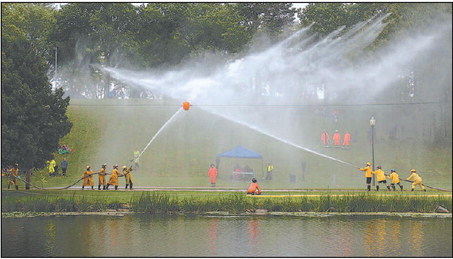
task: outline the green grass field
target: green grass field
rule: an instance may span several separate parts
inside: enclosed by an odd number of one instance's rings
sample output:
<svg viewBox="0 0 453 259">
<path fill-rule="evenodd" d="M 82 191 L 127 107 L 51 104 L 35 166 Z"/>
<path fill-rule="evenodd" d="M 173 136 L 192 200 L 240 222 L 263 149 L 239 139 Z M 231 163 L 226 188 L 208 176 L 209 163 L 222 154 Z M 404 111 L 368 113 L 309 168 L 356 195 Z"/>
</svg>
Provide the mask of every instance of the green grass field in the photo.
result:
<svg viewBox="0 0 453 259">
<path fill-rule="evenodd" d="M 253 150 L 263 155 L 263 159 L 221 159 L 217 187 L 247 188 L 249 181 L 232 181 L 231 172 L 235 164 L 248 165 L 255 169 L 255 176 L 264 190 L 283 189 L 365 189 L 365 179 L 363 173 L 355 168 L 294 147 L 266 135 L 217 116 L 205 112 L 195 105 L 188 111 L 184 111 L 170 124 L 161 133 L 143 154 L 140 160 L 140 169 L 134 172 L 135 186 L 195 186 L 206 187 L 210 186 L 207 174 L 209 164 L 215 163 L 216 155 L 240 145 Z M 388 138 L 386 125 L 391 125 L 393 118 L 387 118 L 385 114 L 392 111 L 377 111 L 372 107 L 343 107 L 339 123 L 333 123 L 330 118 L 317 115 L 312 108 L 262 107 L 275 115 L 276 120 L 268 123 L 273 132 L 302 146 L 361 167 L 371 159 L 371 146 L 367 139 L 369 114 L 382 113 L 376 127 L 375 161 L 388 173 L 392 167 L 396 169 L 402 179 L 408 177 L 410 168 L 416 168 L 423 178 L 425 184 L 441 188 L 451 189 L 452 181 L 452 157 L 451 146 L 438 146 L 415 140 L 413 129 L 408 129 L 407 137 L 397 142 Z M 58 165 L 65 156 L 69 162 L 68 176 L 49 177 L 45 169 L 35 171 L 32 180 L 33 184 L 43 187 L 62 187 L 72 184 L 80 178 L 86 166 L 90 164 L 96 173 L 102 164 L 107 163 L 110 172 L 113 164 L 130 165 L 134 150 L 142 150 L 154 135 L 179 108 L 180 103 L 165 103 L 161 101 L 143 100 L 72 100 L 68 110 L 68 117 L 74 123 L 71 132 L 61 140 L 59 144 L 66 144 L 73 148 L 73 153 L 66 155 L 55 155 Z M 346 129 L 351 132 L 353 141 L 349 150 L 321 147 L 320 134 L 324 128 L 331 132 L 338 128 L 343 133 Z M 273 181 L 263 181 L 264 167 L 270 160 L 274 165 Z M 303 159 L 307 165 L 307 169 L 302 180 L 301 163 Z M 6 179 L 2 179 L 2 188 L 6 187 Z M 290 181 L 290 175 L 295 175 L 295 181 Z M 410 183 L 404 183 L 406 189 L 410 188 Z M 124 180 L 120 179 L 120 185 L 124 187 Z M 405 120 L 411 120 L 411 116 L 406 116 Z M 248 112 L 246 107 L 240 111 Z M 25 185 L 20 182 L 20 189 Z"/>
</svg>

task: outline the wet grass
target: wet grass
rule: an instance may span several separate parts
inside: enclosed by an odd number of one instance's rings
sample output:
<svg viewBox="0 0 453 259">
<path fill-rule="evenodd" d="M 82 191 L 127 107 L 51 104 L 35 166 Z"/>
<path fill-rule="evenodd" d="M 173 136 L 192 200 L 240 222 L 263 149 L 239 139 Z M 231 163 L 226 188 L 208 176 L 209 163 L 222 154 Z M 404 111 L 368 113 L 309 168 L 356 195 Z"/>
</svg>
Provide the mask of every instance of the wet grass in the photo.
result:
<svg viewBox="0 0 453 259">
<path fill-rule="evenodd" d="M 137 186 L 210 186 L 207 174 L 209 164 L 215 161 L 216 155 L 240 144 L 263 155 L 263 160 L 222 159 L 220 166 L 220 177 L 217 183 L 218 187 L 247 187 L 250 180 L 242 182 L 230 180 L 231 169 L 237 163 L 242 166 L 247 164 L 256 170 L 256 177 L 264 189 L 295 188 L 365 188 L 363 173 L 353 168 L 293 147 L 265 135 L 195 108 L 183 113 L 169 127 L 164 130 L 140 158 L 141 168 L 133 173 Z M 73 148 L 74 152 L 68 155 L 55 155 L 58 165 L 65 156 L 69 162 L 67 177 L 49 177 L 45 169 L 37 170 L 32 178 L 33 184 L 42 187 L 63 187 L 71 184 L 80 179 L 86 165 L 90 165 L 97 171 L 105 161 L 110 171 L 113 164 L 128 164 L 134 149 L 142 150 L 151 138 L 176 110 L 180 104 L 162 104 L 158 101 L 146 100 L 85 100 L 73 99 L 68 110 L 68 116 L 74 125 L 70 133 L 61 140 L 60 144 L 66 144 Z M 360 166 L 371 159 L 371 148 L 367 138 L 369 114 L 376 112 L 374 107 L 367 108 L 370 112 L 362 111 L 358 112 L 355 108 L 344 108 L 339 124 L 332 124 L 330 118 L 316 115 L 312 109 L 277 109 L 261 107 L 283 115 L 281 123 L 285 125 L 287 120 L 291 120 L 291 128 L 284 129 L 276 122 L 271 123 L 272 130 L 288 136 L 294 142 L 316 151 Z M 380 121 L 380 126 L 376 128 L 377 140 L 375 147 L 376 163 L 381 164 L 386 172 L 394 167 L 402 178 L 408 177 L 408 169 L 415 168 L 421 173 L 425 184 L 437 187 L 451 189 L 452 180 L 451 165 L 452 158 L 451 145 L 440 146 L 427 144 L 408 137 L 397 141 L 388 139 L 387 125 L 393 125 L 393 121 Z M 350 149 L 346 150 L 322 147 L 319 142 L 319 131 L 325 128 L 330 132 L 334 130 L 357 130 Z M 271 160 L 274 165 L 274 177 L 272 181 L 263 181 L 262 165 Z M 307 171 L 303 180 L 301 176 L 301 159 L 307 162 Z M 297 175 L 296 181 L 290 181 L 289 175 Z M 6 187 L 7 181 L 2 179 L 2 188 Z M 19 185 L 22 190 L 25 185 L 19 181 Z M 381 116 L 383 120 L 388 116 Z M 81 186 L 80 182 L 75 186 Z"/>
<path fill-rule="evenodd" d="M 238 192 L 225 193 L 187 192 L 154 191 L 148 192 L 141 192 L 87 191 L 83 192 L 77 191 L 70 192 L 48 191 L 16 192 L 10 191 L 2 193 L 2 212 L 96 212 L 126 208 L 135 212 L 155 214 L 188 213 L 223 212 L 238 214 L 248 212 L 254 212 L 260 208 L 272 212 L 343 212 L 347 213 L 356 212 L 402 212 L 433 213 L 439 205 L 451 211 L 452 209 L 452 197 L 444 193 L 428 192 L 432 196 L 424 196 L 419 193 L 391 193 L 381 194 L 361 192 L 353 193 L 339 193 L 314 196 L 312 192 L 300 192 L 298 196 L 279 197 L 276 193 L 275 197 L 248 196 Z"/>
</svg>

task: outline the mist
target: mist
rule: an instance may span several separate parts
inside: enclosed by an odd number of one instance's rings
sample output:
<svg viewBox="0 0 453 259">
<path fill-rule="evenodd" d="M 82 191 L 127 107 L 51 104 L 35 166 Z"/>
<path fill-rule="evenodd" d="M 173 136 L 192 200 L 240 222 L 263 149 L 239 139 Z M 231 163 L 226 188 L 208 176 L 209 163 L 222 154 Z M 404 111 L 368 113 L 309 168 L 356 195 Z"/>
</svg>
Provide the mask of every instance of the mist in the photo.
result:
<svg viewBox="0 0 453 259">
<path fill-rule="evenodd" d="M 451 55 L 451 20 L 444 19 L 402 37 L 396 38 L 372 53 L 368 49 L 387 25 L 384 21 L 392 14 L 387 14 L 358 24 L 349 29 L 342 27 L 320 39 L 308 33 L 309 27 L 300 29 L 281 41 L 263 50 L 251 47 L 249 51 L 238 56 L 210 55 L 206 62 L 199 58 L 195 63 L 188 62 L 172 69 L 139 71 L 125 68 L 101 67 L 113 78 L 129 86 L 148 90 L 173 104 L 180 104 L 186 100 L 192 104 L 191 110 L 182 115 L 174 116 L 181 109 L 176 105 L 171 109 L 167 104 L 163 118 L 175 120 L 169 126 L 164 119 L 160 125 L 153 125 L 145 132 L 137 131 L 143 141 L 134 144 L 144 156 L 153 148 L 151 142 L 159 140 L 159 134 L 164 136 L 170 132 L 182 141 L 186 138 L 181 131 L 181 124 L 190 123 L 204 125 L 199 132 L 216 130 L 213 120 L 228 120 L 233 131 L 239 128 L 248 132 L 247 139 L 221 136 L 209 141 L 215 152 L 224 152 L 226 148 L 245 143 L 251 148 L 267 154 L 266 160 L 279 161 L 270 157 L 279 155 L 286 159 L 281 167 L 288 171 L 297 171 L 302 157 L 314 158 L 349 174 L 365 162 L 362 158 L 321 149 L 318 136 L 323 129 L 355 132 L 354 138 L 366 143 L 367 120 L 374 115 L 385 127 L 381 126 L 381 132 L 389 135 L 390 129 L 396 127 L 398 132 L 405 129 L 403 123 L 420 129 L 415 133 L 409 132 L 409 136 L 424 135 L 426 131 L 434 131 L 429 126 L 433 117 L 438 122 L 444 114 L 436 112 L 439 106 L 423 108 L 420 115 L 431 119 L 425 124 L 409 111 L 422 109 L 418 107 L 396 107 L 396 103 L 419 102 L 437 102 L 444 94 L 446 84 L 451 83 L 451 63 L 439 64 L 433 69 L 434 58 L 440 55 Z M 321 106 L 327 107 L 328 112 L 342 106 L 345 120 L 340 122 L 323 119 L 321 124 L 314 126 L 302 116 L 306 113 L 311 115 L 325 112 Z M 414 71 L 431 70 L 422 74 L 424 85 L 410 86 Z M 213 161 L 216 154 L 203 154 L 210 157 L 199 161 L 202 165 L 188 171 L 199 171 Z M 280 143 L 264 150 L 253 143 L 262 144 L 263 140 Z M 364 122 L 360 129 L 356 127 L 358 119 Z M 406 114 L 399 124 L 394 122 L 400 119 L 401 114 Z M 423 95 L 429 83 L 429 95 Z M 121 139 L 121 133 L 117 132 L 114 138 Z M 424 156 L 422 150 L 414 158 Z M 332 186 L 338 185 L 334 175 Z M 393 92 L 397 93 L 391 98 L 387 97 Z M 332 180 L 331 171 L 326 174 Z M 160 131 L 162 125 L 166 126 L 165 130 Z"/>
</svg>

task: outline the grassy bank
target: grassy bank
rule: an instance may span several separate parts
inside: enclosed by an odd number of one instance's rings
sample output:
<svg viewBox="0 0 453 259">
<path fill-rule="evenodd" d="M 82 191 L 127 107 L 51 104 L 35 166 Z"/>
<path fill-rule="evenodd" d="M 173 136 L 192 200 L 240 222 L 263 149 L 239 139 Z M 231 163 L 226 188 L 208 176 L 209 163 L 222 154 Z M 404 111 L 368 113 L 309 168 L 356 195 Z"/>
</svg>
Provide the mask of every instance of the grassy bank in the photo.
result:
<svg viewBox="0 0 453 259">
<path fill-rule="evenodd" d="M 281 193 L 266 193 L 274 197 L 248 196 L 238 192 L 224 193 L 212 193 L 188 191 L 171 192 L 167 191 L 137 192 L 122 192 L 106 191 L 102 192 L 90 191 L 83 192 L 79 191 L 68 192 L 50 191 L 16 192 L 11 191 L 2 193 L 2 212 L 96 212 L 112 210 L 126 209 L 130 211 L 155 214 L 225 212 L 236 214 L 264 209 L 270 212 L 342 212 L 346 213 L 355 212 L 402 212 L 433 213 L 439 205 L 451 211 L 452 209 L 452 197 L 443 193 L 430 192 L 430 197 L 420 193 L 380 194 L 363 192 L 351 193 L 335 193 L 315 195 L 311 192 L 304 192 L 290 193 L 294 196 L 281 197 Z"/>
<path fill-rule="evenodd" d="M 355 168 L 294 147 L 259 132 L 206 112 L 195 105 L 190 110 L 180 113 L 176 119 L 166 127 L 144 153 L 140 159 L 140 169 L 134 172 L 135 186 L 210 186 L 207 170 L 218 154 L 240 145 L 260 153 L 264 159 L 243 159 L 221 158 L 217 187 L 235 187 L 247 188 L 249 181 L 234 181 L 230 179 L 232 169 L 237 163 L 241 166 L 248 165 L 254 169 L 261 186 L 265 189 L 294 188 L 366 188 L 363 173 Z M 269 115 L 272 121 L 267 121 L 266 115 L 256 123 L 262 122 L 273 133 L 297 144 L 323 154 L 360 166 L 371 159 L 371 146 L 367 138 L 367 131 L 369 127 L 369 114 L 380 112 L 379 123 L 376 127 L 375 161 L 388 173 L 394 167 L 402 178 L 407 178 L 410 168 L 416 168 L 423 178 L 425 184 L 436 187 L 451 189 L 452 181 L 452 158 L 451 145 L 441 146 L 423 143 L 415 137 L 418 133 L 413 131 L 422 129 L 406 127 L 407 131 L 401 139 L 389 139 L 388 131 L 396 121 L 385 114 L 391 113 L 393 108 L 386 111 L 383 107 L 342 107 L 340 120 L 334 124 L 330 118 L 316 114 L 316 107 L 267 107 L 243 107 L 238 112 L 249 113 L 256 109 Z M 69 162 L 67 177 L 49 177 L 45 169 L 37 170 L 31 180 L 35 185 L 43 187 L 61 187 L 69 185 L 80 179 L 86 165 L 91 165 L 94 171 L 98 171 L 103 163 L 107 163 L 110 172 L 113 164 L 129 165 L 135 149 L 141 151 L 155 134 L 175 112 L 181 103 L 166 103 L 150 100 L 79 100 L 73 99 L 68 109 L 68 116 L 74 125 L 70 133 L 61 140 L 59 144 L 66 144 L 73 148 L 73 154 L 55 156 L 58 165 L 65 156 Z M 325 129 L 331 132 L 337 129 L 342 133 L 347 129 L 352 135 L 351 149 L 325 148 L 320 144 L 320 132 Z M 263 181 L 263 168 L 270 160 L 274 165 L 273 181 Z M 419 118 L 409 114 L 404 117 L 403 125 Z M 302 178 L 301 161 L 306 161 L 306 170 Z M 6 187 L 6 181 L 2 181 L 2 187 Z M 120 184 L 124 183 L 124 179 L 120 179 Z M 21 190 L 24 183 L 20 183 Z"/>
</svg>

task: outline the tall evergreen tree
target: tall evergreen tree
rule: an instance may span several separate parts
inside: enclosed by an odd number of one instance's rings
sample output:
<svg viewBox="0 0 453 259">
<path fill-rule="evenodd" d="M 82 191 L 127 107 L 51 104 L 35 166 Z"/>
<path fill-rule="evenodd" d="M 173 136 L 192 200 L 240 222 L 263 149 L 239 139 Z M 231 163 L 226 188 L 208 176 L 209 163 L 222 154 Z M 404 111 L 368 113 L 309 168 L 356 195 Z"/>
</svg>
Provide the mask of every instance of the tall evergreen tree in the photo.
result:
<svg viewBox="0 0 453 259">
<path fill-rule="evenodd" d="M 48 66 L 43 58 L 26 37 L 25 33 L 14 25 L 8 24 L 2 24 L 2 71 L 1 96 L 2 122 L 2 142 L 1 159 L 2 167 L 18 163 L 22 169 L 39 168 L 44 166 L 46 160 L 52 157 L 52 153 L 58 148 L 59 139 L 68 133 L 72 126 L 66 115 L 66 110 L 69 103 L 69 97 L 62 98 L 64 93 L 62 89 L 58 89 L 53 93 L 47 75 Z"/>
</svg>

